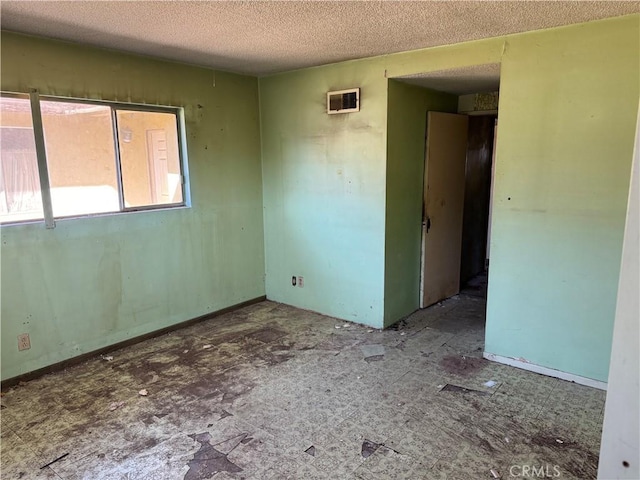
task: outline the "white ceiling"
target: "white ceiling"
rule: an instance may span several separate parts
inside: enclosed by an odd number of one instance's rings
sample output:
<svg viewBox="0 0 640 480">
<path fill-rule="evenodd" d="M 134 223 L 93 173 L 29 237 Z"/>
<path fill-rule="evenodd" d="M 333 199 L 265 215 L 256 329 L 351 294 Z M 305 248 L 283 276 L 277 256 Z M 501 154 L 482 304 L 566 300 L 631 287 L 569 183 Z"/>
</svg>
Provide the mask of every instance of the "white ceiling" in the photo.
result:
<svg viewBox="0 0 640 480">
<path fill-rule="evenodd" d="M 77 42 L 254 75 L 260 75 L 347 60 L 569 24 L 622 15 L 640 11 L 640 1 L 334 1 L 5 1 L 0 5 L 2 29 Z"/>
<path fill-rule="evenodd" d="M 484 64 L 423 73 L 396 78 L 404 82 L 456 95 L 463 95 L 473 93 L 481 93 L 498 91 L 500 83 L 500 64 Z"/>
</svg>

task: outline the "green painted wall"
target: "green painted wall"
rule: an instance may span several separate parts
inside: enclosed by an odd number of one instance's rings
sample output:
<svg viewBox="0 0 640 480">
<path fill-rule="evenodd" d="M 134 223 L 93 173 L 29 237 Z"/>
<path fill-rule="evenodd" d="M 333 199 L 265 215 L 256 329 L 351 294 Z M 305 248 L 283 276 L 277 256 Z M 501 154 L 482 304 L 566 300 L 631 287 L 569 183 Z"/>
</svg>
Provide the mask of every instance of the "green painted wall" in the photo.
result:
<svg viewBox="0 0 640 480">
<path fill-rule="evenodd" d="M 533 363 L 601 381 L 607 380 L 634 135 L 640 80 L 639 15 L 521 36 L 508 43 L 502 65 L 491 253 L 486 351 L 509 357 L 522 358 Z"/>
<path fill-rule="evenodd" d="M 405 190 L 395 188 L 387 199 L 387 119 L 389 77 L 480 63 L 499 62 L 503 39 L 490 40 L 346 62 L 285 73 L 260 79 L 260 93 L 265 234 L 266 288 L 268 298 L 379 328 L 391 323 L 410 311 L 408 298 L 413 294 L 402 291 L 406 287 L 415 288 L 414 280 L 405 280 L 397 285 L 391 285 L 392 279 L 401 276 L 402 266 L 411 263 L 409 254 L 397 255 L 398 249 L 415 241 L 415 225 L 422 219 L 411 219 L 402 209 L 407 202 L 401 198 Z M 326 111 L 326 91 L 361 87 L 361 112 L 329 116 Z M 291 275 L 305 276 L 305 288 L 291 287 Z M 408 223 L 402 226 L 389 217 L 398 214 Z M 387 229 L 388 223 L 403 230 L 400 235 Z M 386 246 L 387 236 L 393 244 L 387 252 Z M 392 188 L 396 185 L 395 172 L 392 172 Z M 413 172 L 424 167 L 412 165 Z"/>
<path fill-rule="evenodd" d="M 365 64 L 349 63 L 301 71 L 260 79 L 265 234 L 266 278 L 268 298 L 373 326 L 382 327 L 384 291 L 385 175 L 386 155 L 386 80 L 383 75 L 382 60 Z M 361 112 L 331 116 L 326 113 L 326 91 L 361 87 Z M 291 275 L 304 276 L 304 288 L 291 286 Z"/>
<path fill-rule="evenodd" d="M 388 112 L 387 78 L 483 63 L 501 63 L 500 120 L 496 166 L 486 351 L 599 380 L 607 377 L 626 199 L 632 154 L 635 107 L 638 101 L 639 15 L 341 63 L 269 77 L 260 80 L 263 157 L 267 294 L 270 298 L 378 327 L 411 309 L 407 288 L 415 289 L 410 280 L 397 281 L 406 265 L 419 264 L 419 251 L 397 256 L 401 245 L 414 245 L 418 220 L 406 212 L 407 199 L 386 151 L 394 152 L 394 144 L 387 145 L 387 120 L 392 133 L 394 109 Z M 362 112 L 330 117 L 325 112 L 326 90 L 361 86 Z M 290 287 L 290 275 L 306 275 L 304 289 Z M 406 163 L 405 168 L 418 172 L 420 167 Z"/>
<path fill-rule="evenodd" d="M 425 146 L 426 118 L 427 111 L 436 111 L 456 113 L 458 96 L 433 91 L 393 80 L 388 80 L 386 197 L 384 326 L 388 326 L 419 308 L 421 229 Z"/>
<path fill-rule="evenodd" d="M 122 340 L 264 295 L 264 261 L 258 94 L 258 79 L 101 50 L 2 32 L 2 90 L 26 92 L 32 86 L 46 94 L 185 107 L 192 200 L 192 208 L 58 221 L 56 229 L 47 231 L 41 223 L 1 228 L 1 275 L 2 379 L 9 378 Z M 17 335 L 27 331 L 31 335 L 32 350 L 17 352 Z"/>
</svg>

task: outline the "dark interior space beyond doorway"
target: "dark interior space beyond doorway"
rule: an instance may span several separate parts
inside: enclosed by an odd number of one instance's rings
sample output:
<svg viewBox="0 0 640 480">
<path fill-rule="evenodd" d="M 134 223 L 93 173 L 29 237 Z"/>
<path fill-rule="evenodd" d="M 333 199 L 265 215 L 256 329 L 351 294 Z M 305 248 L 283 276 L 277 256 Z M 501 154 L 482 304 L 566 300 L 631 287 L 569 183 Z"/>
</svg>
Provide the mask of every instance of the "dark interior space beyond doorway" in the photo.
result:
<svg viewBox="0 0 640 480">
<path fill-rule="evenodd" d="M 495 122 L 496 115 L 469 116 L 468 139 L 468 147 L 466 163 L 464 208 L 460 276 L 460 284 L 464 285 L 475 276 L 485 270 L 485 265 L 487 246 L 488 224 L 490 209 L 490 201 Z"/>
<path fill-rule="evenodd" d="M 466 295 L 475 297 L 480 298 L 486 301 L 487 295 L 488 276 L 486 270 L 468 280 L 462 287 L 460 293 Z"/>
</svg>

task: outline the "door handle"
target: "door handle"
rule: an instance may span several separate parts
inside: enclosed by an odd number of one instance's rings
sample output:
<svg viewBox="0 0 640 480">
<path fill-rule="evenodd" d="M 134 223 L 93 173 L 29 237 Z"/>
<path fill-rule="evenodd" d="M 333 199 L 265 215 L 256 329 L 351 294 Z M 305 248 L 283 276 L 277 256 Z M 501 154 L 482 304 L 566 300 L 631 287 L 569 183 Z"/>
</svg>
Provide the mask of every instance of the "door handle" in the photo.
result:
<svg viewBox="0 0 640 480">
<path fill-rule="evenodd" d="M 426 222 L 426 232 L 428 233 L 431 227 L 431 222 L 430 217 L 427 217 Z"/>
</svg>

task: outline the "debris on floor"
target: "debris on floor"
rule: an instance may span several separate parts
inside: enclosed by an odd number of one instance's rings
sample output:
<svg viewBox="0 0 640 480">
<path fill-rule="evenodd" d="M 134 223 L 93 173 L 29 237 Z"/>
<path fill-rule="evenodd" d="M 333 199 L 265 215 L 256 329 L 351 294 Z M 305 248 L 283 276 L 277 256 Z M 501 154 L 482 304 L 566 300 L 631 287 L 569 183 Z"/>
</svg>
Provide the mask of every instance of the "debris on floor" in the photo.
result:
<svg viewBox="0 0 640 480">
<path fill-rule="evenodd" d="M 462 293 L 457 301 L 444 300 L 445 308 L 430 307 L 417 312 L 390 331 L 355 326 L 342 330 L 345 321 L 267 301 L 252 305 L 181 329 L 179 333 L 161 336 L 117 350 L 111 363 L 101 357 L 2 391 L 2 478 L 43 478 L 109 480 L 123 477 L 123 472 L 135 472 L 136 478 L 158 479 L 279 478 L 314 479 L 328 478 L 407 479 L 463 478 L 486 479 L 507 478 L 510 465 L 522 465 L 534 459 L 544 465 L 557 465 L 563 478 L 596 479 L 605 392 L 484 360 L 478 347 L 483 342 L 485 301 Z M 40 465 L 66 452 L 71 454 L 40 471 Z M 149 396 L 135 402 L 142 388 Z"/>
<path fill-rule="evenodd" d="M 495 386 L 497 383 L 496 381 L 490 380 L 486 382 L 483 385 L 490 388 Z"/>
<path fill-rule="evenodd" d="M 364 360 L 368 363 L 370 363 L 384 360 L 384 355 L 371 355 L 373 356 L 365 357 Z"/>
<path fill-rule="evenodd" d="M 398 331 L 403 329 L 407 327 L 407 321 L 408 320 L 404 319 L 399 321 L 387 328 L 387 331 Z"/>
<path fill-rule="evenodd" d="M 58 457 L 46 464 L 40 467 L 41 470 L 54 464 L 58 462 L 63 459 L 69 455 L 69 453 L 66 453 Z"/>
<path fill-rule="evenodd" d="M 108 409 L 111 411 L 113 411 L 125 405 L 125 402 L 123 401 L 116 401 L 118 402 L 113 402 L 110 404 Z"/>
<path fill-rule="evenodd" d="M 378 344 L 372 344 L 370 345 L 361 345 L 360 349 L 364 356 L 364 360 L 368 363 L 384 360 L 385 350 L 385 346 Z"/>
<path fill-rule="evenodd" d="M 142 389 L 137 393 L 141 396 L 146 396 L 148 395 L 148 391 L 146 389 Z"/>
<path fill-rule="evenodd" d="M 362 444 L 361 451 L 361 455 L 363 458 L 367 458 L 377 451 L 381 446 L 381 444 L 376 443 L 369 440 L 365 439 Z"/>
<path fill-rule="evenodd" d="M 188 435 L 201 445 L 199 450 L 195 453 L 193 459 L 188 462 L 188 470 L 184 477 L 184 480 L 197 480 L 208 479 L 221 472 L 237 473 L 244 470 L 226 457 L 231 452 L 224 453 L 218 450 L 210 442 L 212 438 L 208 432 L 203 433 Z"/>
<path fill-rule="evenodd" d="M 478 371 L 487 365 L 488 361 L 482 358 L 466 356 L 453 355 L 449 355 L 442 358 L 439 365 L 448 373 L 463 376 L 468 376 Z"/>
<path fill-rule="evenodd" d="M 489 392 L 482 391 L 471 389 L 467 389 L 467 388 L 451 384 L 446 384 L 440 391 L 444 391 L 456 393 L 469 394 L 473 394 L 481 396 L 489 396 L 492 394 Z"/>
<path fill-rule="evenodd" d="M 225 410 L 222 410 L 219 420 L 229 417 L 234 415 Z"/>
</svg>

